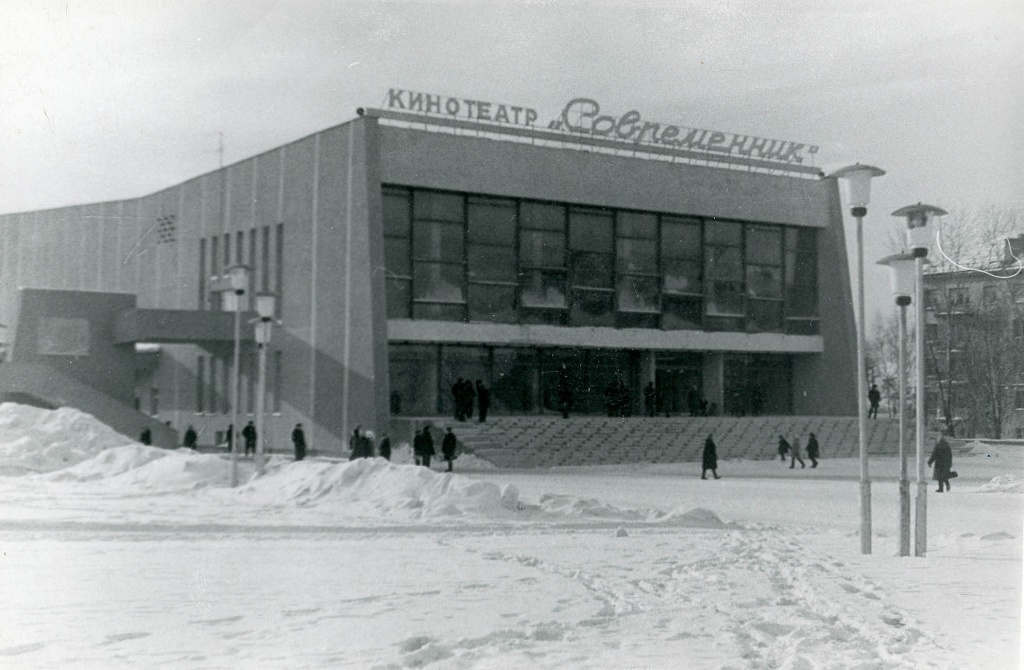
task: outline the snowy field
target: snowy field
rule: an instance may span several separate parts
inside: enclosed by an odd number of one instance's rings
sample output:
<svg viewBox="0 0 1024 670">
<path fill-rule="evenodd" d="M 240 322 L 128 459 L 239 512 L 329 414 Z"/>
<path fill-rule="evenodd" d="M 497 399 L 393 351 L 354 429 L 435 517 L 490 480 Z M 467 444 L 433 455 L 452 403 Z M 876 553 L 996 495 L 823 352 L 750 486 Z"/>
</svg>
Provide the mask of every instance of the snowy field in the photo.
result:
<svg viewBox="0 0 1024 670">
<path fill-rule="evenodd" d="M 0 667 L 21 668 L 791 668 L 1017 668 L 1020 655 L 1024 450 L 976 444 L 969 455 L 955 455 L 952 493 L 930 494 L 928 558 L 896 558 L 896 464 L 894 458 L 873 459 L 874 555 L 859 554 L 857 461 L 823 459 L 819 469 L 791 470 L 777 461 L 721 463 L 722 480 L 700 481 L 698 463 L 502 472 L 470 456 L 458 459 L 454 476 L 410 465 L 407 447 L 393 461 L 272 458 L 267 476 L 250 482 L 251 462 L 241 462 L 242 487 L 227 489 L 228 463 L 224 457 L 140 446 L 72 410 L 44 411 L 4 403 L 0 418 Z"/>
</svg>

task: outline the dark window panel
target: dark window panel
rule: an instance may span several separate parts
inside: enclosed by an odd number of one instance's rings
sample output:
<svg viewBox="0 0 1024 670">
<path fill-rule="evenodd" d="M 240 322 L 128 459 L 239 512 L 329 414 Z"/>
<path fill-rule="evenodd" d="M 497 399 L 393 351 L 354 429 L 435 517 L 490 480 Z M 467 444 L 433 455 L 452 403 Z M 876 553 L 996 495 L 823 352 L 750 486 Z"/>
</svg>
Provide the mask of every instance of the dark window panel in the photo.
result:
<svg viewBox="0 0 1024 670">
<path fill-rule="evenodd" d="M 657 244 L 655 240 L 637 239 L 619 239 L 616 244 L 617 248 L 617 267 L 619 272 L 657 273 Z"/>
<path fill-rule="evenodd" d="M 787 288 L 786 298 L 787 312 L 788 316 L 805 317 L 814 317 L 818 315 L 817 306 L 817 292 L 814 286 L 798 286 Z"/>
<path fill-rule="evenodd" d="M 743 266 L 740 247 L 732 246 L 717 246 L 707 248 L 706 261 L 706 279 L 712 279 L 741 281 L 743 277 Z"/>
<path fill-rule="evenodd" d="M 614 293 L 610 291 L 597 291 L 578 289 L 573 289 L 572 304 L 570 312 L 570 324 L 578 326 L 614 326 L 615 316 L 613 309 Z"/>
<path fill-rule="evenodd" d="M 742 243 L 742 224 L 735 222 L 714 221 L 709 223 L 705 228 L 705 243 L 708 245 L 725 245 L 740 246 Z"/>
<path fill-rule="evenodd" d="M 752 297 L 781 299 L 783 294 L 782 277 L 782 268 L 768 265 L 748 265 L 746 269 L 746 287 L 748 295 Z"/>
<path fill-rule="evenodd" d="M 413 231 L 413 249 L 415 258 L 420 259 L 464 263 L 464 245 L 463 230 L 462 225 L 444 222 L 417 221 Z"/>
<path fill-rule="evenodd" d="M 391 413 L 398 415 L 415 416 L 432 415 L 437 412 L 438 370 L 438 348 L 433 346 L 392 344 L 388 346 L 388 376 L 390 392 Z"/>
<path fill-rule="evenodd" d="M 698 297 L 664 296 L 663 301 L 661 327 L 665 330 L 696 330 L 701 328 L 703 304 L 703 300 Z"/>
<path fill-rule="evenodd" d="M 416 190 L 413 195 L 414 209 L 414 218 L 418 221 L 425 220 L 453 222 L 461 224 L 464 219 L 464 199 L 462 195 Z"/>
<path fill-rule="evenodd" d="M 508 246 L 512 246 L 515 240 L 516 218 L 515 202 L 510 200 L 488 199 L 475 198 L 471 197 L 468 204 L 468 238 L 471 243 L 479 243 Z"/>
<path fill-rule="evenodd" d="M 786 265 L 786 280 L 787 284 L 798 284 L 813 285 L 817 283 L 817 260 L 814 255 L 798 254 L 787 254 Z"/>
<path fill-rule="evenodd" d="M 565 206 L 525 201 L 520 204 L 521 227 L 526 230 L 543 230 L 565 232 Z"/>
<path fill-rule="evenodd" d="M 451 321 L 465 321 L 465 305 L 433 303 L 420 303 L 418 302 L 413 304 L 413 318 L 417 319 Z"/>
<path fill-rule="evenodd" d="M 744 297 L 742 289 L 742 282 L 720 281 L 709 281 L 708 285 L 706 310 L 709 316 L 744 316 Z"/>
<path fill-rule="evenodd" d="M 555 233 L 548 231 L 529 231 L 523 230 L 521 234 L 521 241 L 520 254 L 521 264 L 525 267 L 548 267 L 559 268 L 564 267 L 565 240 L 563 233 Z"/>
<path fill-rule="evenodd" d="M 758 300 L 748 300 L 747 307 L 748 311 L 747 328 L 748 332 L 779 332 L 783 330 L 783 305 L 781 301 Z"/>
<path fill-rule="evenodd" d="M 599 210 L 571 209 L 569 216 L 569 241 L 570 249 L 574 250 L 604 253 L 612 253 L 613 247 L 612 224 L 613 220 L 610 213 Z"/>
<path fill-rule="evenodd" d="M 515 300 L 516 286 L 510 286 L 487 284 L 470 284 L 468 288 L 469 300 L 469 321 L 478 321 L 508 323 L 514 323 L 517 319 Z"/>
<path fill-rule="evenodd" d="M 395 192 L 385 190 L 383 197 L 383 228 L 385 236 L 408 237 L 410 233 L 410 220 L 409 193 L 404 191 Z"/>
<path fill-rule="evenodd" d="M 656 313 L 660 311 L 659 300 L 659 283 L 657 278 L 644 276 L 632 276 L 628 275 L 618 278 L 618 311 L 639 312 L 652 312 Z"/>
<path fill-rule="evenodd" d="M 516 282 L 515 258 L 512 248 L 470 244 L 469 248 L 468 263 L 469 281 L 499 281 Z"/>
<path fill-rule="evenodd" d="M 411 295 L 411 282 L 406 279 L 400 279 L 389 276 L 386 280 L 386 310 L 387 318 L 393 318 L 406 319 L 410 317 Z"/>
<path fill-rule="evenodd" d="M 816 254 L 817 250 L 817 231 L 812 228 L 786 227 L 786 249 L 802 253 Z"/>
<path fill-rule="evenodd" d="M 815 335 L 819 334 L 819 321 L 816 319 L 786 319 L 786 333 L 796 335 Z"/>
<path fill-rule="evenodd" d="M 615 328 L 633 328 L 658 329 L 660 324 L 660 313 L 634 312 L 619 312 L 616 316 Z"/>
<path fill-rule="evenodd" d="M 572 285 L 599 288 L 612 288 L 612 258 L 611 254 L 574 251 L 571 255 L 571 277 Z"/>
<path fill-rule="evenodd" d="M 564 308 L 566 304 L 566 277 L 563 271 L 537 270 L 527 270 L 520 274 L 521 300 L 523 307 L 550 308 Z"/>
<path fill-rule="evenodd" d="M 746 249 L 747 262 L 765 265 L 782 265 L 782 229 L 777 227 L 757 226 L 747 226 Z"/>
<path fill-rule="evenodd" d="M 414 265 L 414 282 L 415 290 L 414 299 L 442 303 L 461 303 L 465 302 L 464 287 L 464 270 L 463 265 L 419 262 Z"/>
<path fill-rule="evenodd" d="M 621 238 L 635 238 L 656 239 L 657 235 L 657 216 L 653 214 L 634 212 L 619 212 L 617 222 L 617 235 Z"/>
<path fill-rule="evenodd" d="M 385 266 L 388 272 L 393 275 L 397 275 L 406 277 L 411 275 L 410 243 L 407 239 L 395 238 L 385 238 Z"/>
<path fill-rule="evenodd" d="M 668 257 L 688 259 L 699 259 L 701 255 L 701 225 L 698 220 L 680 219 L 673 217 L 662 217 L 662 247 L 661 252 L 663 257 Z"/>
<path fill-rule="evenodd" d="M 567 321 L 567 311 L 563 309 L 536 309 L 524 308 L 520 310 L 520 322 L 524 324 L 545 325 L 565 325 Z"/>
<path fill-rule="evenodd" d="M 744 329 L 744 323 L 745 319 L 743 317 L 717 316 L 708 315 L 703 319 L 704 330 L 711 331 L 733 331 L 742 332 Z"/>
<path fill-rule="evenodd" d="M 681 293 L 698 294 L 702 293 L 702 283 L 700 277 L 700 261 L 689 261 L 674 259 L 663 259 L 664 275 L 664 292 L 669 293 Z"/>
</svg>

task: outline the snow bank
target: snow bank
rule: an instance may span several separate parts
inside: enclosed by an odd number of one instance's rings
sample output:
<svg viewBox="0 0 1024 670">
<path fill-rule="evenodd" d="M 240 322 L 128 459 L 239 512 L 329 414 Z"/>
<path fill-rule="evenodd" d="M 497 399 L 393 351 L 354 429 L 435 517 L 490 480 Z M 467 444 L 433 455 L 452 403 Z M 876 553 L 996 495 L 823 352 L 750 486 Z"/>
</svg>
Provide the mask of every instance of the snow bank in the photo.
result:
<svg viewBox="0 0 1024 670">
<path fill-rule="evenodd" d="M 999 493 L 1024 493 L 1024 477 L 1013 474 L 1007 474 L 992 478 L 989 482 L 979 487 L 978 491 L 988 493 L 998 492 Z"/>
<path fill-rule="evenodd" d="M 52 481 L 77 482 L 88 482 L 102 480 L 108 485 L 127 492 L 158 492 L 180 491 L 215 486 L 227 486 L 229 479 L 229 462 L 219 456 L 202 454 L 183 448 L 173 451 L 137 444 L 109 449 L 69 468 L 43 475 L 45 479 Z"/>
<path fill-rule="evenodd" d="M 72 408 L 50 410 L 14 403 L 1 403 L 0 408 L 0 475 L 19 475 L 27 473 L 49 472 L 82 462 L 107 449 L 133 444 L 133 440 L 117 432 L 89 415 Z"/>
<path fill-rule="evenodd" d="M 310 460 L 286 464 L 248 483 L 241 492 L 261 504 L 288 504 L 302 507 L 319 506 L 345 507 L 346 514 L 406 519 L 433 517 L 455 517 L 472 515 L 501 516 L 519 509 L 518 491 L 514 487 L 476 481 L 447 473 L 438 473 L 420 466 L 390 462 L 380 458 L 366 459 L 343 462 L 327 462 Z"/>
</svg>

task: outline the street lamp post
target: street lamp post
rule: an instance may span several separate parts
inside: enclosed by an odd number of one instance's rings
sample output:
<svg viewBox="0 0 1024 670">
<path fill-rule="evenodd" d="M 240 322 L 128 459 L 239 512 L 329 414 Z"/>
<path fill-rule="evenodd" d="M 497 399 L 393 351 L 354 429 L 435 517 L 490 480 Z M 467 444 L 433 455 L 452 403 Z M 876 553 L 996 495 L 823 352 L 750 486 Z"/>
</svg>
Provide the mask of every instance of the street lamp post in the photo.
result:
<svg viewBox="0 0 1024 670">
<path fill-rule="evenodd" d="M 889 266 L 891 273 L 891 283 L 896 303 L 900 310 L 899 331 L 898 375 L 899 401 L 899 446 L 898 450 L 900 466 L 899 489 L 898 556 L 910 556 L 911 511 L 906 443 L 906 350 L 907 306 L 911 304 L 915 278 L 915 257 L 908 254 L 895 254 L 882 259 L 877 264 Z"/>
<path fill-rule="evenodd" d="M 868 474 L 868 456 L 866 434 L 866 410 L 864 403 L 867 394 L 865 364 L 865 332 L 863 230 L 863 218 L 866 214 L 870 198 L 870 183 L 872 178 L 884 175 L 886 171 L 873 166 L 856 164 L 839 169 L 832 173 L 830 177 L 846 179 L 849 189 L 849 203 L 851 215 L 856 219 L 858 282 L 857 341 L 858 428 L 860 464 L 860 530 L 861 550 L 863 554 L 870 554 L 872 542 L 870 480 Z"/>
<path fill-rule="evenodd" d="M 230 401 L 231 405 L 231 435 L 230 448 L 231 452 L 230 479 L 230 486 L 235 487 L 238 483 L 238 476 L 237 447 L 240 435 L 238 427 L 239 381 L 240 349 L 240 321 L 243 298 L 248 288 L 250 267 L 244 265 L 234 265 L 228 269 L 228 278 L 231 291 L 225 294 L 231 298 L 228 306 L 234 313 L 233 354 Z"/>
<path fill-rule="evenodd" d="M 916 448 L 917 492 L 915 504 L 915 556 L 926 556 L 927 542 L 927 483 L 925 479 L 924 441 L 925 417 L 924 297 L 923 280 L 923 265 L 934 235 L 930 225 L 932 215 L 944 216 L 947 212 L 935 206 L 918 203 L 897 210 L 891 215 L 906 218 L 908 227 L 907 236 L 909 250 L 915 260 L 915 296 L 917 304 L 915 325 L 916 369 Z"/>
<path fill-rule="evenodd" d="M 264 429 L 266 386 L 266 368 L 267 350 L 271 337 L 271 332 L 275 311 L 276 295 L 272 293 L 258 293 L 256 297 L 256 308 L 259 318 L 255 327 L 255 336 L 259 352 L 259 376 L 257 393 L 256 414 L 257 447 L 256 458 L 256 476 L 263 476 L 265 469 L 265 452 L 264 445 L 266 441 Z"/>
</svg>

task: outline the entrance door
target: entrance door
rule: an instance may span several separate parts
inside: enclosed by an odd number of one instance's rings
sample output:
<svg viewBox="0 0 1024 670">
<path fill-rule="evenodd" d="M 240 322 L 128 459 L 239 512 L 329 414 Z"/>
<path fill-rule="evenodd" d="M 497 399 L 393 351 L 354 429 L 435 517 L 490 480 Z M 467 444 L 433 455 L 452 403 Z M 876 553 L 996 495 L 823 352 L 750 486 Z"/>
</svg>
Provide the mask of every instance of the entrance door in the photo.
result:
<svg viewBox="0 0 1024 670">
<path fill-rule="evenodd" d="M 696 389 L 698 396 L 702 398 L 702 377 L 701 370 L 687 367 L 676 367 L 664 368 L 658 367 L 655 373 L 655 385 L 659 393 L 659 400 L 658 410 L 659 414 L 680 415 L 689 415 L 688 398 L 691 389 Z"/>
</svg>

